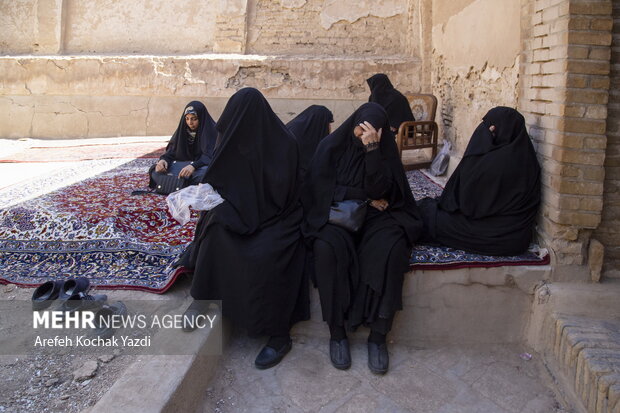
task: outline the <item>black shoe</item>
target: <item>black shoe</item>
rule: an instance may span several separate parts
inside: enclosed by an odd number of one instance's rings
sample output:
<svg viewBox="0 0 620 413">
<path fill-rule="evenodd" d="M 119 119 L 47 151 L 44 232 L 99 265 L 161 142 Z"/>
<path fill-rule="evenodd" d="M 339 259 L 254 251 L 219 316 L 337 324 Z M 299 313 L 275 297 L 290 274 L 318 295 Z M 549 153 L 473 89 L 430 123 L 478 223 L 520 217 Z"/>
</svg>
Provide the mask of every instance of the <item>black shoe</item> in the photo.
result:
<svg viewBox="0 0 620 413">
<path fill-rule="evenodd" d="M 112 326 L 116 323 L 121 323 L 121 320 L 115 321 L 113 320 L 116 318 L 127 315 L 127 309 L 123 302 L 118 301 L 114 304 L 108 305 L 103 305 L 95 314 L 94 320 L 96 326 L 93 332 L 93 335 L 106 339 L 111 338 L 114 334 L 115 330 Z"/>
<path fill-rule="evenodd" d="M 340 340 L 336 340 L 330 339 L 329 345 L 330 351 L 330 359 L 333 366 L 338 369 L 343 370 L 349 369 L 351 366 L 351 359 L 349 345 L 348 340 L 349 339 L 345 338 Z"/>
<path fill-rule="evenodd" d="M 66 280 L 62 285 L 59 296 L 60 300 L 68 300 L 72 295 L 80 293 L 87 293 L 90 287 L 90 282 L 88 278 L 80 277 L 82 278 L 74 278 Z"/>
<path fill-rule="evenodd" d="M 194 300 L 188 307 L 183 314 L 182 327 L 182 331 L 186 332 L 190 332 L 196 329 L 199 316 L 203 316 L 207 314 L 208 310 L 208 302 L 198 300 Z"/>
<path fill-rule="evenodd" d="M 389 363 L 389 357 L 386 343 L 380 343 L 368 342 L 368 366 L 372 373 L 383 375 L 388 371 Z"/>
<path fill-rule="evenodd" d="M 42 284 L 34 290 L 32 297 L 32 305 L 33 311 L 37 311 L 42 310 L 50 306 L 52 302 L 58 298 L 64 281 L 58 280 L 56 281 L 48 281 Z"/>
<path fill-rule="evenodd" d="M 255 360 L 255 367 L 259 369 L 267 369 L 273 367 L 278 364 L 291 349 L 292 347 L 292 342 L 290 339 L 284 346 L 277 350 L 267 345 L 263 348 L 257 356 Z"/>
<path fill-rule="evenodd" d="M 101 308 L 107 299 L 107 295 L 101 294 L 93 295 L 89 295 L 83 292 L 79 292 L 70 296 L 67 300 L 62 302 L 59 310 L 70 314 L 76 312 L 76 311 L 93 310 Z"/>
</svg>

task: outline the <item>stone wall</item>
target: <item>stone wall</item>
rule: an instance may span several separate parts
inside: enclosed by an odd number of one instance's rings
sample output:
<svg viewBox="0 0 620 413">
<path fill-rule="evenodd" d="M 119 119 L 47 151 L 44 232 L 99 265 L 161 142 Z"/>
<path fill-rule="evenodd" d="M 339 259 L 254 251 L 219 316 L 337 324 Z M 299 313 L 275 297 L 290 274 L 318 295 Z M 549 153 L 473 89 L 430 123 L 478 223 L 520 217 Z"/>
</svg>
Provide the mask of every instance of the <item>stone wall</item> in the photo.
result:
<svg viewBox="0 0 620 413">
<path fill-rule="evenodd" d="M 601 216 L 606 140 L 606 126 L 611 30 L 611 0 L 536 0 L 524 3 L 523 16 L 523 49 L 521 65 L 522 85 L 520 89 L 519 107 L 526 118 L 530 133 L 535 142 L 542 168 L 543 202 L 539 219 L 539 234 L 552 251 L 556 277 L 584 279 L 579 266 L 587 262 L 591 233 L 599 225 Z"/>
<path fill-rule="evenodd" d="M 593 236 L 605 245 L 605 262 L 603 270 L 606 277 L 620 278 L 620 2 L 613 2 L 613 36 L 612 43 L 610 84 L 607 124 L 607 146 L 605 160 L 605 173 L 602 221 Z"/>
<path fill-rule="evenodd" d="M 517 106 L 520 42 L 519 2 L 515 0 L 464 0 L 449 2 L 433 0 L 432 47 L 432 91 L 438 98 L 438 109 L 437 120 L 442 130 L 441 135 L 453 144 L 453 156 L 450 162 L 450 171 L 456 166 L 469 141 L 470 136 L 488 110 L 496 106 Z"/>
</svg>

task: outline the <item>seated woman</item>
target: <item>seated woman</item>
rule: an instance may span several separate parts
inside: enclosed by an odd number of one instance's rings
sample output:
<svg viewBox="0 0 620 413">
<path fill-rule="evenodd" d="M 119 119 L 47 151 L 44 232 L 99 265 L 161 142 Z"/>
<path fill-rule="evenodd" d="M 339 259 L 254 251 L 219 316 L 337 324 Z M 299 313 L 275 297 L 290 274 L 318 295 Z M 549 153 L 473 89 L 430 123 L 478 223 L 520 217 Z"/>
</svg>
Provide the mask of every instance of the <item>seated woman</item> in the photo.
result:
<svg viewBox="0 0 620 413">
<path fill-rule="evenodd" d="M 319 142 L 331 132 L 331 123 L 334 121 L 332 112 L 324 106 L 318 105 L 311 105 L 289 122 L 286 125 L 296 138 L 299 146 L 300 156 L 300 170 L 303 177 L 314 154 Z"/>
<path fill-rule="evenodd" d="M 297 321 L 308 318 L 308 289 L 302 283 L 305 250 L 300 228 L 303 215 L 298 195 L 298 150 L 296 140 L 277 116 L 261 93 L 254 88 L 243 88 L 230 98 L 216 126 L 220 139 L 212 162 L 202 181 L 212 185 L 225 201 L 210 211 L 201 213 L 196 229 L 189 266 L 194 269 L 191 294 L 195 300 L 185 312 L 186 317 L 194 318 L 205 311 L 200 300 L 222 300 L 222 312 L 235 326 L 244 328 L 253 336 L 266 335 L 271 337 L 255 360 L 255 366 L 261 370 L 278 364 L 291 348 L 290 327 Z"/>
<path fill-rule="evenodd" d="M 349 346 L 344 325 L 354 328 L 362 324 L 371 327 L 368 342 L 368 366 L 373 373 L 382 374 L 388 371 L 389 361 L 385 335 L 391 330 L 394 313 L 402 308 L 402 294 L 403 275 L 407 270 L 412 245 L 421 232 L 422 224 L 401 163 L 385 110 L 376 103 L 365 103 L 336 130 L 320 143 L 308 171 L 303 199 L 305 213 L 304 234 L 314 243 L 315 279 L 319 292 L 323 316 L 330 329 L 330 360 L 337 369 L 348 369 L 351 363 Z M 369 205 L 362 228 L 356 234 L 329 222 L 331 203 L 348 199 L 369 200 Z"/>
<path fill-rule="evenodd" d="M 526 251 L 530 243 L 540 200 L 540 169 L 533 146 L 527 133 L 523 116 L 513 108 L 497 107 L 488 112 L 473 134 L 460 163 L 448 181 L 441 196 L 435 199 L 425 198 L 419 204 L 424 220 L 424 241 L 485 255 L 517 255 Z"/>
<path fill-rule="evenodd" d="M 215 122 L 209 114 L 204 104 L 198 101 L 192 101 L 186 105 L 176 130 L 166 147 L 166 151 L 151 170 L 151 174 L 172 174 L 182 178 L 190 179 L 191 185 L 200 183 L 212 159 L 217 133 L 215 129 Z M 152 181 L 150 187 L 154 186 Z"/>
<path fill-rule="evenodd" d="M 387 75 L 379 73 L 367 79 L 367 83 L 371 91 L 369 102 L 374 102 L 380 104 L 387 112 L 389 120 L 390 128 L 393 132 L 397 132 L 402 122 L 415 120 L 409 103 L 407 99 L 403 94 L 393 87 Z"/>
</svg>

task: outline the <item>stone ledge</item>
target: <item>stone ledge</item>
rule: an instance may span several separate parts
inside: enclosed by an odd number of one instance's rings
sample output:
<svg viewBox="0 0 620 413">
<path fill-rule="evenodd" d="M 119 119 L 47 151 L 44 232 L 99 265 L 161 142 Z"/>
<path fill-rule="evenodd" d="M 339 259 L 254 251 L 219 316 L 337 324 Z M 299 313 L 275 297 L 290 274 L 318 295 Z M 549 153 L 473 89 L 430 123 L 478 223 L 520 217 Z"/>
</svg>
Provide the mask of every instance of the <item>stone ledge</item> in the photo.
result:
<svg viewBox="0 0 620 413">
<path fill-rule="evenodd" d="M 215 373 L 221 355 L 209 355 L 207 348 L 211 346 L 211 340 L 223 340 L 222 351 L 230 334 L 230 327 L 224 322 L 222 336 L 212 334 L 212 330 L 197 330 L 191 333 L 182 333 L 192 335 L 195 352 L 191 355 L 156 355 L 146 356 L 134 362 L 94 406 L 86 410 L 89 413 L 104 413 L 122 411 L 141 413 L 166 413 L 195 411 L 202 398 L 204 387 Z"/>
<path fill-rule="evenodd" d="M 442 271 L 412 271 L 406 274 L 403 289 L 403 310 L 397 313 L 392 331 L 389 337 L 397 342 L 412 344 L 418 346 L 431 346 L 502 343 L 524 343 L 525 333 L 530 317 L 530 312 L 536 286 L 550 277 L 551 270 L 550 266 L 506 266 L 502 267 L 453 269 Z M 317 289 L 313 289 L 311 300 L 312 320 L 295 325 L 293 332 L 297 334 L 328 337 L 329 333 L 326 325 L 323 321 Z M 360 328 L 354 335 L 364 339 L 368 333 L 366 328 Z"/>
</svg>

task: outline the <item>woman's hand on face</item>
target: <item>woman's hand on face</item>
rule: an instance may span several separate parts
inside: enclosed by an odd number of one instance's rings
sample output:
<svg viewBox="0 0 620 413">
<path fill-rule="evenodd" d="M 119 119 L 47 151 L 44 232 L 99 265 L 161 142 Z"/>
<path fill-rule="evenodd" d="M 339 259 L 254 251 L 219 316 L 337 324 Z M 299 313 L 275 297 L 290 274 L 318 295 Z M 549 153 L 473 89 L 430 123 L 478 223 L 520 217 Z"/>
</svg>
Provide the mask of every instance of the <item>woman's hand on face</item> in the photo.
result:
<svg viewBox="0 0 620 413">
<path fill-rule="evenodd" d="M 364 145 L 366 145 L 379 142 L 381 138 L 382 131 L 381 127 L 378 131 L 367 121 L 363 121 L 365 122 L 359 124 L 360 128 L 362 129 L 362 133 L 360 137 Z"/>
<path fill-rule="evenodd" d="M 372 207 L 380 211 L 384 211 L 388 208 L 389 204 L 387 200 L 383 199 L 378 199 L 380 200 L 371 200 L 369 204 Z"/>
<path fill-rule="evenodd" d="M 189 178 L 194 172 L 196 170 L 194 166 L 190 165 L 187 165 L 181 170 L 179 174 L 179 178 Z"/>
<path fill-rule="evenodd" d="M 167 171 L 168 165 L 166 161 L 162 159 L 158 161 L 155 168 L 155 171 L 159 173 L 164 173 Z"/>
</svg>

